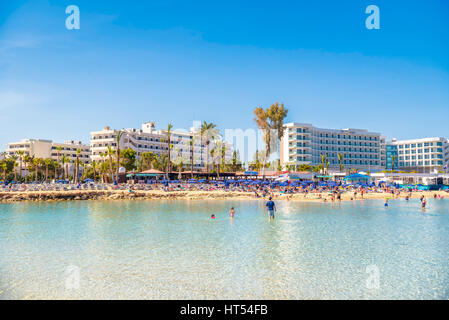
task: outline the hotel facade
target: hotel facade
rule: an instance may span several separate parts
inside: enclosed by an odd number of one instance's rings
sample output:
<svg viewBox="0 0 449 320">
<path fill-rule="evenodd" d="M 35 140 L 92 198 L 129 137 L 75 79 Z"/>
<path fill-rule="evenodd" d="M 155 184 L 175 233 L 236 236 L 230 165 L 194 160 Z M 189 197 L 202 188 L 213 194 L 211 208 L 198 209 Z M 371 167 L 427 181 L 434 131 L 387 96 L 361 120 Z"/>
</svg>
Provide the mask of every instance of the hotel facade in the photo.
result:
<svg viewBox="0 0 449 320">
<path fill-rule="evenodd" d="M 89 146 L 84 144 L 80 141 L 66 141 L 62 143 L 53 142 L 52 140 L 38 139 L 23 139 L 22 141 L 9 143 L 7 148 L 5 151 L 7 156 L 17 156 L 19 151 L 22 151 L 26 155 L 37 158 L 50 158 L 54 160 L 58 160 L 58 152 L 60 160 L 63 155 L 69 158 L 69 173 L 74 173 L 74 166 L 76 159 L 77 149 L 81 151 L 79 155 L 79 161 L 85 163 L 90 163 L 90 156 L 91 154 Z M 58 147 L 62 149 L 58 151 Z"/>
<path fill-rule="evenodd" d="M 194 154 L 193 158 L 194 162 L 194 170 L 204 170 L 207 158 L 210 166 L 214 160 L 210 154 L 210 151 L 218 147 L 219 144 L 225 147 L 225 161 L 230 161 L 232 157 L 233 149 L 231 145 L 224 142 L 215 140 L 206 146 L 205 141 L 201 141 L 201 137 L 198 128 L 192 128 L 188 131 L 171 131 L 170 135 L 171 153 L 171 158 L 174 163 L 182 160 L 185 166 L 190 166 L 191 150 L 190 144 L 193 138 L 194 144 Z M 135 151 L 137 160 L 143 152 L 152 152 L 158 155 L 168 152 L 167 130 L 156 130 L 154 122 L 147 122 L 142 124 L 141 129 L 122 129 L 123 134 L 120 141 L 120 149 L 125 149 L 129 148 Z M 103 130 L 91 132 L 91 159 L 97 161 L 101 160 L 101 154 L 104 154 L 109 146 L 115 149 L 117 146 L 116 137 L 117 131 L 107 126 Z M 218 162 L 219 155 L 214 161 Z M 205 154 L 209 151 L 209 157 Z"/>
<path fill-rule="evenodd" d="M 345 170 L 352 169 L 375 172 L 384 169 L 386 164 L 385 138 L 381 137 L 380 133 L 372 132 L 362 129 L 331 129 L 317 128 L 310 124 L 298 123 L 286 123 L 284 134 L 281 139 L 280 152 L 281 164 L 285 169 L 288 165 L 297 167 L 304 164 L 313 166 L 321 164 L 321 155 L 326 155 L 329 165 L 329 170 L 338 171 L 339 165 L 338 154 L 343 154 L 342 164 Z"/>
<path fill-rule="evenodd" d="M 387 169 L 391 170 L 392 168 L 393 156 L 395 156 L 395 170 L 410 171 L 415 171 L 419 173 L 431 173 L 448 170 L 446 169 L 449 164 L 449 140 L 442 137 L 431 137 L 433 138 L 428 138 L 404 140 L 398 140 L 394 139 L 387 143 L 387 151 L 388 155 L 387 162 L 388 164 Z"/>
</svg>

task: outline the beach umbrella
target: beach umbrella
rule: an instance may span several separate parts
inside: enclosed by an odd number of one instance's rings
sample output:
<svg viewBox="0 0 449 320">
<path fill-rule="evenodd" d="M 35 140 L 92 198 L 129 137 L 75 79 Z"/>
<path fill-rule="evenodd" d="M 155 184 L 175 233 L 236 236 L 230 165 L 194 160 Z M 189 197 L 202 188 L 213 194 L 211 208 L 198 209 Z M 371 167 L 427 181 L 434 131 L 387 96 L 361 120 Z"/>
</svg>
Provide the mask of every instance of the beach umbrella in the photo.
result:
<svg viewBox="0 0 449 320">
<path fill-rule="evenodd" d="M 205 179 L 200 179 L 199 182 L 201 183 L 205 183 L 209 180 Z"/>
</svg>

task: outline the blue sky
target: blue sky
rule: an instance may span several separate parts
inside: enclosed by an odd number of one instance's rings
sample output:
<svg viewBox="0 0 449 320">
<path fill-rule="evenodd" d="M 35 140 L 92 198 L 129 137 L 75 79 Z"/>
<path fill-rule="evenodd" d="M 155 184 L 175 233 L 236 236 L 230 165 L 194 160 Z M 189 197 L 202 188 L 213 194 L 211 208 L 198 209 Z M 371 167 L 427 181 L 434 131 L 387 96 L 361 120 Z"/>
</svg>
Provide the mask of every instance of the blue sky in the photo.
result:
<svg viewBox="0 0 449 320">
<path fill-rule="evenodd" d="M 106 125 L 116 128 L 140 127 L 143 121 L 156 121 L 157 127 L 165 127 L 169 121 L 177 128 L 188 128 L 195 119 L 216 123 L 220 129 L 254 127 L 253 110 L 255 106 L 268 106 L 276 101 L 283 102 L 289 110 L 287 121 L 304 122 L 331 128 L 364 128 L 382 133 L 389 138 L 414 138 L 428 136 L 449 136 L 449 1 L 443 1 L 197 1 L 90 1 L 81 0 L 61 1 L 0 1 L 0 149 L 5 148 L 7 142 L 28 138 L 44 138 L 59 141 L 71 139 L 89 141 L 89 131 L 99 130 Z M 65 25 L 65 7 L 73 3 L 80 8 L 81 30 L 66 30 Z M 365 25 L 365 7 L 375 3 L 380 9 L 380 30 L 366 30 Z"/>
</svg>

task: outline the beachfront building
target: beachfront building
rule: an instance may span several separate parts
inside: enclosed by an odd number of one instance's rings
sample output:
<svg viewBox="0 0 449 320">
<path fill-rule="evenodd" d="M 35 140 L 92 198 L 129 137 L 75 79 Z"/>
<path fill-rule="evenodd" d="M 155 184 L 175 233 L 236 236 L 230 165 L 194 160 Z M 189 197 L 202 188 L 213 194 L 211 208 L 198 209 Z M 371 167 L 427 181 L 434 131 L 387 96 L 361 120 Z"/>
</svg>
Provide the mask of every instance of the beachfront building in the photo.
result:
<svg viewBox="0 0 449 320">
<path fill-rule="evenodd" d="M 390 142 L 389 142 L 385 144 L 386 162 L 385 168 L 388 170 L 397 170 L 398 168 L 398 150 L 397 145 L 395 145 Z"/>
<path fill-rule="evenodd" d="M 433 138 L 428 138 L 404 140 L 398 140 L 394 139 L 388 143 L 393 153 L 397 152 L 397 165 L 395 168 L 402 171 L 415 171 L 419 173 L 429 173 L 445 171 L 449 163 L 449 143 L 448 139 L 441 137 L 431 137 Z"/>
<path fill-rule="evenodd" d="M 385 167 L 383 161 L 386 161 L 386 155 L 383 155 L 381 145 L 382 141 L 380 133 L 372 132 L 362 129 L 329 129 L 317 128 L 310 124 L 298 123 L 287 123 L 285 127 L 284 135 L 281 140 L 280 156 L 281 160 L 281 165 L 285 168 L 292 165 L 298 167 L 303 164 L 315 166 L 321 164 L 321 155 L 326 155 L 329 165 L 329 170 L 339 170 L 339 164 L 338 153 L 343 155 L 342 164 L 345 170 L 354 169 L 373 172 L 381 170 Z"/>
<path fill-rule="evenodd" d="M 189 131 L 174 130 L 170 132 L 171 156 L 171 160 L 175 163 L 181 160 L 186 167 L 190 167 L 191 149 L 191 142 L 193 138 L 194 164 L 194 170 L 196 171 L 205 169 L 206 158 L 209 162 L 209 168 L 211 168 L 212 162 L 217 162 L 218 154 L 215 158 L 210 155 L 210 151 L 220 144 L 224 145 L 226 162 L 232 158 L 232 146 L 223 142 L 212 141 L 208 147 L 202 139 L 198 128 L 191 127 Z M 120 141 L 120 149 L 125 149 L 129 148 L 135 151 L 137 160 L 141 154 L 147 152 L 152 152 L 159 155 L 168 153 L 167 130 L 155 130 L 155 122 L 147 122 L 142 124 L 141 129 L 129 128 L 131 129 L 122 129 L 123 134 Z M 97 161 L 101 159 L 101 155 L 106 153 L 109 146 L 116 150 L 117 145 L 116 138 L 117 130 L 111 128 L 107 126 L 103 130 L 91 132 L 91 159 Z M 210 156 L 205 156 L 208 151 Z"/>
<path fill-rule="evenodd" d="M 23 139 L 22 141 L 9 143 L 7 148 L 5 151 L 7 156 L 18 156 L 20 150 L 25 155 L 36 158 L 41 158 L 45 159 L 50 158 L 54 160 L 58 160 L 58 153 L 60 161 L 64 155 L 69 159 L 68 168 L 69 166 L 69 174 L 73 174 L 75 167 L 76 157 L 78 148 L 80 150 L 79 161 L 88 164 L 90 161 L 90 147 L 84 144 L 80 141 L 66 141 L 62 143 L 53 142 L 52 140 L 38 139 Z M 60 150 L 57 150 L 59 146 Z M 26 170 L 23 167 L 22 170 Z"/>
</svg>

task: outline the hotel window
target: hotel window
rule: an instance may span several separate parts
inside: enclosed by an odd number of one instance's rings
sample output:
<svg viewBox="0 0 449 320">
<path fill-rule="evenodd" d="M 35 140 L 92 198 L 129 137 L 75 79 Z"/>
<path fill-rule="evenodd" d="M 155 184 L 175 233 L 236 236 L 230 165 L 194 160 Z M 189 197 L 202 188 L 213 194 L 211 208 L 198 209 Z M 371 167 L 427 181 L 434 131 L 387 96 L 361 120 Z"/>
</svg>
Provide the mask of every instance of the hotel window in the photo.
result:
<svg viewBox="0 0 449 320">
<path fill-rule="evenodd" d="M 402 149 L 403 147 L 403 145 L 399 145 L 399 148 Z"/>
<path fill-rule="evenodd" d="M 411 148 L 415 148 L 416 146 L 416 144 L 411 144 Z"/>
<path fill-rule="evenodd" d="M 418 149 L 418 153 L 423 153 L 423 150 L 422 149 Z"/>
<path fill-rule="evenodd" d="M 422 147 L 422 143 L 418 143 L 418 147 Z"/>
<path fill-rule="evenodd" d="M 429 151 L 428 147 L 427 149 L 424 149 L 425 154 L 426 153 L 430 152 Z"/>
</svg>

